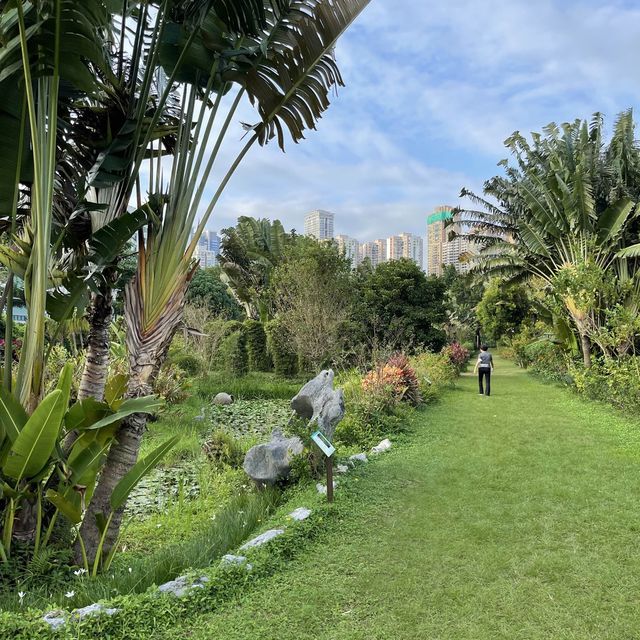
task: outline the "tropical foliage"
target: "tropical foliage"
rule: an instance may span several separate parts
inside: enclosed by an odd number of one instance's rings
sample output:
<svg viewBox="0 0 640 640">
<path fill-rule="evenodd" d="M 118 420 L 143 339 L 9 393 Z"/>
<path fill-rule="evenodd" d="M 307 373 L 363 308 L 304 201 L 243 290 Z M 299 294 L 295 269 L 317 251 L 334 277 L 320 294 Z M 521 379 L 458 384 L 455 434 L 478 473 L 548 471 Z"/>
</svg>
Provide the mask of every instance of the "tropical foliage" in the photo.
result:
<svg viewBox="0 0 640 640">
<path fill-rule="evenodd" d="M 638 272 L 636 265 L 638 234 L 636 204 L 640 190 L 640 155 L 634 136 L 633 114 L 629 111 L 618 116 L 610 142 L 605 141 L 603 117 L 597 113 L 591 122 L 577 121 L 559 126 L 553 123 L 544 128 L 543 134 L 533 134 L 530 142 L 516 131 L 505 143 L 514 161 L 503 160 L 504 175 L 494 177 L 485 183 L 484 198 L 465 190 L 461 194 L 482 207 L 478 210 L 460 209 L 453 218 L 469 231 L 467 237 L 482 247 L 476 263 L 476 274 L 505 278 L 506 282 L 520 282 L 536 278 L 545 289 L 544 305 L 556 324 L 570 328 L 579 339 L 585 366 L 590 366 L 594 338 L 607 323 L 606 310 L 617 305 L 633 311 L 638 303 Z"/>
<path fill-rule="evenodd" d="M 117 543 L 123 507 L 132 488 L 176 442 L 172 438 L 139 460 L 138 455 L 147 417 L 158 405 L 151 395 L 173 337 L 181 322 L 186 292 L 196 268 L 193 256 L 197 240 L 229 180 L 251 147 L 275 140 L 284 148 L 286 131 L 297 143 L 329 107 L 328 93 L 343 82 L 332 53 L 337 39 L 367 4 L 367 0 L 269 0 L 232 3 L 215 0 L 101 3 L 48 0 L 36 3 L 17 0 L 4 4 L 0 13 L 0 87 L 4 96 L 0 112 L 0 207 L 6 241 L 0 247 L 0 260 L 9 273 L 3 303 L 7 309 L 6 343 L 10 345 L 14 280 L 22 279 L 29 318 L 16 366 L 11 349 L 5 350 L 1 423 L 2 473 L 3 560 L 9 557 L 12 539 L 21 534 L 37 547 L 46 541 L 59 513 L 76 529 L 76 558 L 95 572 L 109 563 Z M 90 326 L 84 370 L 76 398 L 71 393 L 72 372 L 65 368 L 57 388 L 46 395 L 44 366 L 67 321 L 80 318 L 87 307 Z M 136 234 L 136 274 L 126 283 L 124 312 L 128 366 L 127 375 L 108 382 L 113 285 L 121 281 L 118 268 Z M 218 188 L 210 198 L 204 192 L 242 99 L 256 106 L 256 117 L 235 160 L 216 174 Z M 57 323 L 52 340 L 46 338 L 47 317 Z"/>
</svg>

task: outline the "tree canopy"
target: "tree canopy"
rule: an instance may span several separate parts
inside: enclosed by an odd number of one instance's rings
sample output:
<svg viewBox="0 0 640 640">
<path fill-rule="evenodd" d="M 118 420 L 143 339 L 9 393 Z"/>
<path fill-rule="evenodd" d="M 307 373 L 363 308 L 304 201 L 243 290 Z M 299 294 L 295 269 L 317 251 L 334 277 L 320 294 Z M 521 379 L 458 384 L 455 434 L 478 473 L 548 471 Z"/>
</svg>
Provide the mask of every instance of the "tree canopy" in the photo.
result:
<svg viewBox="0 0 640 640">
<path fill-rule="evenodd" d="M 369 336 L 378 336 L 382 341 L 402 345 L 424 346 L 438 351 L 445 343 L 445 334 L 438 326 L 446 320 L 444 303 L 445 283 L 434 276 L 428 277 L 412 260 L 401 259 L 382 263 L 370 272 L 365 271 L 359 285 L 359 293 L 361 297 L 361 317 Z"/>
</svg>

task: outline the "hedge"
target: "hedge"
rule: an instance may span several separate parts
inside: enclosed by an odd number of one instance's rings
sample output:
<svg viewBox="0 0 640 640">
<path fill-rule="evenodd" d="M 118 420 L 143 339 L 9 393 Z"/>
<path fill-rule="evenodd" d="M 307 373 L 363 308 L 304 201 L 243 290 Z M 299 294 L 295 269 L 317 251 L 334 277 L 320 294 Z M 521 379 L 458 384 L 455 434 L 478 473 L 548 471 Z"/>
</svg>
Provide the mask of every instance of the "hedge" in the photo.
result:
<svg viewBox="0 0 640 640">
<path fill-rule="evenodd" d="M 220 348 L 220 354 L 224 370 L 231 375 L 237 377 L 245 375 L 248 371 L 248 361 L 246 345 L 246 337 L 244 329 L 229 334 L 222 342 Z"/>
<path fill-rule="evenodd" d="M 273 361 L 274 370 L 277 375 L 284 376 L 294 376 L 297 372 L 297 356 L 291 346 L 291 340 L 285 328 L 279 320 L 275 319 L 265 324 L 268 351 Z"/>
<path fill-rule="evenodd" d="M 251 371 L 270 371 L 272 367 L 271 359 L 267 350 L 267 338 L 263 324 L 255 320 L 249 319 L 244 322 L 244 327 L 246 338 L 246 345 L 248 360 L 248 366 Z"/>
</svg>

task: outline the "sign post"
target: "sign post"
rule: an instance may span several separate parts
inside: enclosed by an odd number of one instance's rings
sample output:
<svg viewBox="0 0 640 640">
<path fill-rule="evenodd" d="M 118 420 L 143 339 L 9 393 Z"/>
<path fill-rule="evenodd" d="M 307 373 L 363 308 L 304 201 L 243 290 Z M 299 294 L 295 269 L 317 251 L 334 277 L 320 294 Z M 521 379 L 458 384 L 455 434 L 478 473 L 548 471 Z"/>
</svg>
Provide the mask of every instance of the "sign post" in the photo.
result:
<svg viewBox="0 0 640 640">
<path fill-rule="evenodd" d="M 335 451 L 335 448 L 322 432 L 316 431 L 310 437 L 326 456 L 327 493 L 327 500 L 329 503 L 333 502 L 333 471 L 332 456 Z"/>
</svg>

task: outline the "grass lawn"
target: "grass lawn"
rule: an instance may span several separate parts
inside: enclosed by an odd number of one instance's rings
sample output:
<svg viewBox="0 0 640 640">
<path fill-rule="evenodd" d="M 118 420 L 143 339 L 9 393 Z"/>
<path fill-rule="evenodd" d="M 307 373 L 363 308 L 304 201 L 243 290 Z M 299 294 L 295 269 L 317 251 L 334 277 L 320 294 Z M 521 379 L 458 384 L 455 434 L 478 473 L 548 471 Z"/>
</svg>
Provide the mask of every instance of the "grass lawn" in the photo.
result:
<svg viewBox="0 0 640 640">
<path fill-rule="evenodd" d="M 349 504 L 348 518 L 331 527 L 279 573 L 219 610 L 207 613 L 165 636 L 171 638 L 243 640 L 380 639 L 617 639 L 640 638 L 640 520 L 637 515 L 640 492 L 640 427 L 609 408 L 586 402 L 562 389 L 538 381 L 498 358 L 492 398 L 478 397 L 475 379 L 469 374 L 437 404 L 420 413 L 409 441 L 364 470 L 355 489 L 342 499 Z"/>
</svg>

